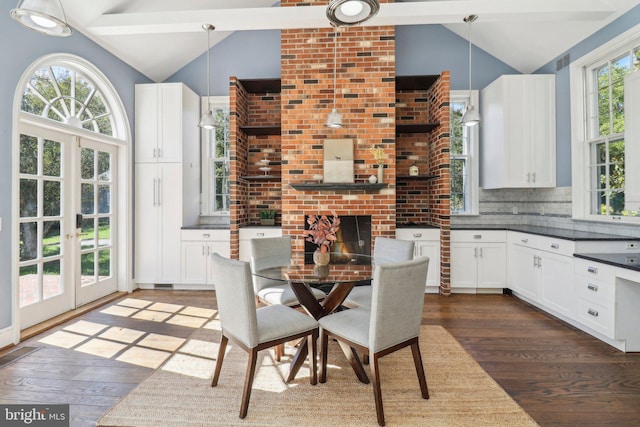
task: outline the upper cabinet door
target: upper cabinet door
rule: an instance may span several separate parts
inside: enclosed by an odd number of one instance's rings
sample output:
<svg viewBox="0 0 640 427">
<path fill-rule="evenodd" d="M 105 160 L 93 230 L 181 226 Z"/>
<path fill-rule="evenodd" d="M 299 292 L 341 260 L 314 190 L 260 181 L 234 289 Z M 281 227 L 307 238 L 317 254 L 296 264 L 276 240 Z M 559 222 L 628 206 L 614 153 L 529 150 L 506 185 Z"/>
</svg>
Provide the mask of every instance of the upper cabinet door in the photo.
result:
<svg viewBox="0 0 640 427">
<path fill-rule="evenodd" d="M 184 86 L 179 83 L 170 83 L 168 84 L 143 84 L 135 86 L 135 112 L 136 116 L 135 137 L 135 161 L 144 163 L 155 162 L 170 163 L 182 161 L 183 128 L 183 94 Z"/>
<path fill-rule="evenodd" d="M 499 78 L 488 86 L 481 92 L 482 138 L 480 144 L 482 154 L 481 183 L 483 188 L 522 188 L 555 187 L 556 178 L 555 121 L 555 77 L 551 75 L 506 75 Z"/>
<path fill-rule="evenodd" d="M 630 166 L 625 168 L 625 208 L 629 211 L 640 211 L 640 168 L 637 166 L 640 165 L 640 71 L 629 73 L 625 78 L 624 87 L 625 89 L 624 104 L 625 114 L 625 164 Z"/>
</svg>

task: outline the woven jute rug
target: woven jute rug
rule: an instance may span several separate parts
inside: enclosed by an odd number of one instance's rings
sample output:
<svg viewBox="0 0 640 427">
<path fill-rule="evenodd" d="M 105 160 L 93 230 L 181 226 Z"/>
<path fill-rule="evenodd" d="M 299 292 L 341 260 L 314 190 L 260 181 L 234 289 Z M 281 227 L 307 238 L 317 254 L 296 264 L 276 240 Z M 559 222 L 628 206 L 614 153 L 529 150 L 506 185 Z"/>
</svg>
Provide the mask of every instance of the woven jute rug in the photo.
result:
<svg viewBox="0 0 640 427">
<path fill-rule="evenodd" d="M 218 386 L 212 389 L 210 383 L 220 338 L 219 324 L 215 320 L 193 334 L 188 341 L 169 360 L 114 407 L 99 421 L 98 426 L 234 426 L 238 425 L 287 426 L 377 426 L 372 386 L 360 383 L 337 345 L 330 342 L 328 376 L 326 384 L 310 385 L 308 365 L 302 368 L 293 382 L 285 385 L 283 378 L 288 371 L 288 362 L 296 349 L 287 347 L 282 363 L 275 363 L 272 351 L 263 351 L 259 360 L 247 417 L 242 421 L 238 416 L 247 359 L 246 353 L 238 348 L 228 348 Z M 537 426 L 536 422 L 494 381 L 445 329 L 439 326 L 422 326 L 420 344 L 431 399 L 422 400 L 410 349 L 403 349 L 380 360 L 382 392 L 387 426 Z"/>
</svg>

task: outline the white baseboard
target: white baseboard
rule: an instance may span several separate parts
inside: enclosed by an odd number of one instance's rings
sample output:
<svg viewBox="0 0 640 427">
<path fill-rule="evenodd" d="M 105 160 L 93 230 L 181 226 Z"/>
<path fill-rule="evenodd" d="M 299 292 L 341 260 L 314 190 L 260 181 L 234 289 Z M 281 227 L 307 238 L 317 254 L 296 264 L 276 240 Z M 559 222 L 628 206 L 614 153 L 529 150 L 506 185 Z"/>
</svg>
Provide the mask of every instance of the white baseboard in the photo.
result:
<svg viewBox="0 0 640 427">
<path fill-rule="evenodd" d="M 13 345 L 18 344 L 17 342 L 14 342 L 14 332 L 13 327 L 10 327 L 0 330 L 0 348 L 2 348 Z"/>
</svg>

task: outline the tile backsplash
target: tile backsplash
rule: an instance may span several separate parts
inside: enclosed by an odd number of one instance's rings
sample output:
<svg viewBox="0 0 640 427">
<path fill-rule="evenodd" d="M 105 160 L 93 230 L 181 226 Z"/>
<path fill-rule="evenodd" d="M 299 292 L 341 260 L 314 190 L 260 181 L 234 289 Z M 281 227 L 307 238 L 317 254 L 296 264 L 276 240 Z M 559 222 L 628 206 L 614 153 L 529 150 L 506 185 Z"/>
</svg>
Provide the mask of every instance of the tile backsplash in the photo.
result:
<svg viewBox="0 0 640 427">
<path fill-rule="evenodd" d="M 604 233 L 640 238 L 640 227 L 632 225 L 613 223 L 586 221 L 572 219 L 572 187 L 559 187 L 557 188 L 531 189 L 519 189 L 479 190 L 479 207 L 480 215 L 473 216 L 451 215 L 451 225 L 461 224 L 494 225 L 503 225 L 517 224 L 552 227 L 584 231 Z"/>
</svg>

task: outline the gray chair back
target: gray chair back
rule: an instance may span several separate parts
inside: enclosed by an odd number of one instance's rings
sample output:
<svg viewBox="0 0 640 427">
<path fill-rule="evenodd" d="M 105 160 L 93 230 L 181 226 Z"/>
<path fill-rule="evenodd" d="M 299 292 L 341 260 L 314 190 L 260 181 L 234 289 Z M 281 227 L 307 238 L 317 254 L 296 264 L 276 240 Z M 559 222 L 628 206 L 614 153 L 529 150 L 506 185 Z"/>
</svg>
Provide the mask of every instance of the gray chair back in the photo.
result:
<svg viewBox="0 0 640 427">
<path fill-rule="evenodd" d="M 373 278 L 371 315 L 369 329 L 369 352 L 374 353 L 406 341 L 419 335 L 424 301 L 425 285 L 429 261 L 428 257 L 421 257 L 413 260 L 397 263 L 376 265 Z"/>
<path fill-rule="evenodd" d="M 249 263 L 243 261 L 227 259 L 214 252 L 212 256 L 212 264 L 218 278 L 215 289 L 221 326 L 224 331 L 251 348 L 258 346 L 258 330 L 255 297 L 252 282 L 252 276 Z"/>
<path fill-rule="evenodd" d="M 250 265 L 253 272 L 269 269 L 278 269 L 290 265 L 292 256 L 292 247 L 291 236 L 284 236 L 280 237 L 275 237 L 255 239 L 250 239 L 250 252 L 251 256 Z M 266 278 L 254 277 L 253 286 L 256 293 L 264 288 L 275 285 L 281 285 L 283 282 L 275 282 Z"/>
<path fill-rule="evenodd" d="M 373 260 L 375 265 L 411 260 L 414 254 L 414 247 L 415 243 L 412 241 L 399 240 L 390 238 L 380 237 L 376 237 L 374 243 L 374 249 Z"/>
</svg>

